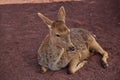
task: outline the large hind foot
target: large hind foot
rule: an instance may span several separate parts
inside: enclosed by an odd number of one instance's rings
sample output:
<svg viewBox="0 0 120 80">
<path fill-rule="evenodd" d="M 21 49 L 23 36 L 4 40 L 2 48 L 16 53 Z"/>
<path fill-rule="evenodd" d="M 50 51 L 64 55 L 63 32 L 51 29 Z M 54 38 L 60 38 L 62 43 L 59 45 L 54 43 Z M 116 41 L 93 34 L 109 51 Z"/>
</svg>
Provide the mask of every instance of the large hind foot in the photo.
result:
<svg viewBox="0 0 120 80">
<path fill-rule="evenodd" d="M 109 65 L 109 64 L 102 61 L 102 66 L 104 69 L 108 67 Z"/>
<path fill-rule="evenodd" d="M 107 52 L 100 46 L 94 38 L 93 37 L 93 41 L 90 43 L 89 44 L 90 48 L 91 48 L 100 53 L 103 57 L 102 58 L 102 62 L 103 68 L 107 68 L 108 66 L 108 62 L 107 61 L 108 57 L 109 57 Z"/>
</svg>

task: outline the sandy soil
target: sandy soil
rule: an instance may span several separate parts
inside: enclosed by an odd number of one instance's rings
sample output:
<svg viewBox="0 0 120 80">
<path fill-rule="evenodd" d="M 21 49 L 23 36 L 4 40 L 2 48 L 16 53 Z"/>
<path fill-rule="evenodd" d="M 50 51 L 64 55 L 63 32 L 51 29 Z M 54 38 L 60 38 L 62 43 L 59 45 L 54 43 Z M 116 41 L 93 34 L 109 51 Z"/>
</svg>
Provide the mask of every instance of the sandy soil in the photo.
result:
<svg viewBox="0 0 120 80">
<path fill-rule="evenodd" d="M 53 3 L 25 4 L 5 5 L 1 5 L 0 8 L 0 80 L 120 80 L 120 50 L 120 4 L 119 0 L 84 0 L 86 1 L 74 2 L 65 2 Z M 73 27 L 79 28 L 80 27 L 88 30 L 92 32 L 97 36 L 97 40 L 101 45 L 104 49 L 108 51 L 110 57 L 108 61 L 109 61 L 109 66 L 106 70 L 101 67 L 101 57 L 100 55 L 96 55 L 90 58 L 88 63 L 81 69 L 76 73 L 72 75 L 67 74 L 67 68 L 64 69 L 56 72 L 50 71 L 42 75 L 39 71 L 39 66 L 37 63 L 37 51 L 41 42 L 45 36 L 48 32 L 48 28 L 47 27 L 41 20 L 37 15 L 37 12 L 40 12 L 52 19 L 56 19 L 57 17 L 57 12 L 60 6 L 62 6 L 62 4 L 65 8 L 67 13 L 67 17 L 66 21 L 68 26 Z"/>
<path fill-rule="evenodd" d="M 0 4 L 3 4 L 1 5 L 6 4 L 16 4 L 29 3 L 48 3 L 57 2 L 70 1 L 82 1 L 80 0 L 0 0 Z"/>
</svg>

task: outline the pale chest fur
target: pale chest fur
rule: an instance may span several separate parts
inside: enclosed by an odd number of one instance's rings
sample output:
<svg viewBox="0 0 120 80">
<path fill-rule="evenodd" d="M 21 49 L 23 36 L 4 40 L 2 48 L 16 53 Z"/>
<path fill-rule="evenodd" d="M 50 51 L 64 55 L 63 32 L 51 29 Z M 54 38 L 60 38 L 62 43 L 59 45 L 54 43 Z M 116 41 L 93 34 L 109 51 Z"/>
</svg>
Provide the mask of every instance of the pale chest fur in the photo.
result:
<svg viewBox="0 0 120 80">
<path fill-rule="evenodd" d="M 62 49 L 57 49 L 53 51 L 50 47 L 47 47 L 46 51 L 41 52 L 41 54 L 39 54 L 38 59 L 39 64 L 45 67 L 47 67 L 52 70 L 58 70 L 65 67 L 66 65 L 67 67 L 67 65 L 75 54 L 73 53 L 69 53 L 65 51 L 60 50 Z"/>
</svg>

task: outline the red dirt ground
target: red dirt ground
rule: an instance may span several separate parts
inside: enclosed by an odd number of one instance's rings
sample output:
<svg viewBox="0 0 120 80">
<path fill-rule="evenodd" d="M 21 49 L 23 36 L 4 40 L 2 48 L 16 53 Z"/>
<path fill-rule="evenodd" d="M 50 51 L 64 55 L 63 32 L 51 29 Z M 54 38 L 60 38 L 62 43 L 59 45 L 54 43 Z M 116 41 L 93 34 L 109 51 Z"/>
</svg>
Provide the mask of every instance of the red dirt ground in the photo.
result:
<svg viewBox="0 0 120 80">
<path fill-rule="evenodd" d="M 82 2 L 65 2 L 53 3 L 35 4 L 31 4 L 1 5 L 0 8 L 0 80 L 120 80 L 120 27 L 120 4 L 119 0 L 85 0 Z M 66 21 L 68 26 L 77 28 L 80 27 L 88 30 L 92 32 L 97 36 L 97 40 L 101 45 L 104 49 L 108 51 L 110 57 L 108 61 L 109 61 L 109 66 L 106 70 L 101 67 L 101 57 L 100 55 L 96 55 L 90 58 L 88 63 L 81 69 L 76 73 L 72 75 L 67 74 L 67 68 L 64 69 L 56 72 L 50 71 L 44 74 L 39 73 L 39 66 L 37 63 L 37 51 L 41 42 L 45 36 L 48 32 L 48 28 L 47 27 L 41 20 L 37 15 L 38 10 L 39 11 L 45 15 L 52 19 L 57 19 L 57 12 L 60 7 L 62 4 L 65 8 L 67 13 L 67 17 Z"/>
<path fill-rule="evenodd" d="M 82 1 L 80 0 L 0 0 L 0 4 L 17 4 L 30 3 L 47 3 L 58 2 L 71 1 Z"/>
</svg>

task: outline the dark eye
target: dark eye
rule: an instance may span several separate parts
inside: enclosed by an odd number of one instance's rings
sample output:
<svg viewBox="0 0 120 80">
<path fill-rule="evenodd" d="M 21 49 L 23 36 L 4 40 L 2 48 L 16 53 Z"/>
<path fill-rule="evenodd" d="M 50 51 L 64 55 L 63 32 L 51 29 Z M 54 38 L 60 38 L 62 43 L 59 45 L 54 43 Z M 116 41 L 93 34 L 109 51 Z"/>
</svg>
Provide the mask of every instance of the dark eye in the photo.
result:
<svg viewBox="0 0 120 80">
<path fill-rule="evenodd" d="M 55 35 L 58 37 L 60 37 L 60 35 L 58 34 Z"/>
</svg>

